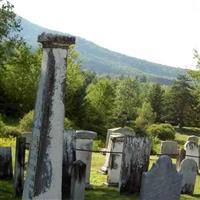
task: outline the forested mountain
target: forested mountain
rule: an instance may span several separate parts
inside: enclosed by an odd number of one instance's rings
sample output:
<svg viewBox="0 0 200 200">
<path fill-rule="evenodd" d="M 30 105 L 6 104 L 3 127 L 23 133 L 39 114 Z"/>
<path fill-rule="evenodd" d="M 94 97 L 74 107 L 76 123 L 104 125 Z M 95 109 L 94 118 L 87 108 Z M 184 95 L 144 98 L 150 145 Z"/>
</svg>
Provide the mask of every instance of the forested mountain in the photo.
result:
<svg viewBox="0 0 200 200">
<path fill-rule="evenodd" d="M 76 49 L 79 53 L 82 64 L 82 69 L 90 70 L 100 75 L 105 75 L 118 76 L 122 75 L 129 76 L 137 76 L 140 78 L 146 78 L 150 80 L 154 80 L 154 81 L 167 84 L 176 78 L 178 74 L 184 74 L 185 70 L 184 69 L 167 66 L 128 56 L 118 53 L 109 50 L 101 47 L 91 42 L 81 38 L 77 36 L 76 45 Z M 42 32 L 54 32 L 59 33 L 59 32 L 51 30 L 41 27 L 26 20 L 22 18 L 22 27 L 23 29 L 20 34 L 27 42 L 30 45 L 35 49 L 38 45 L 37 40 L 37 36 Z"/>
</svg>

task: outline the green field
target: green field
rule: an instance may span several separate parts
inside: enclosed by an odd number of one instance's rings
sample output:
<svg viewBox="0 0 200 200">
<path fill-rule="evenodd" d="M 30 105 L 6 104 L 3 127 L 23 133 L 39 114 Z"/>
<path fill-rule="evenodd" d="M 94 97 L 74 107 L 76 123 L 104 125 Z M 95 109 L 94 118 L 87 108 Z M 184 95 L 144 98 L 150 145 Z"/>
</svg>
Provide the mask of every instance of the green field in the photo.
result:
<svg viewBox="0 0 200 200">
<path fill-rule="evenodd" d="M 88 200 L 114 200 L 112 199 L 119 200 L 135 200 L 139 199 L 139 197 L 135 195 L 126 196 L 122 195 L 119 195 L 117 188 L 109 187 L 107 187 L 104 183 L 106 182 L 107 176 L 100 173 L 98 171 L 100 168 L 104 163 L 104 161 L 105 157 L 102 155 L 98 153 L 93 153 L 92 161 L 91 178 L 91 184 L 93 185 L 93 189 L 89 190 L 86 191 L 86 195 L 85 199 Z M 0 180 L 0 199 L 3 200 L 14 200 L 18 198 L 13 198 L 12 193 L 13 188 L 12 181 L 13 180 Z M 195 189 L 194 194 L 193 196 L 185 195 L 181 195 L 181 200 L 196 200 L 200 199 L 200 176 L 198 175 L 197 177 Z M 0 137 L 0 146 L 12 146 L 13 154 L 14 157 L 15 149 L 14 151 L 15 145 L 15 139 L 1 139 Z M 180 134 L 176 134 L 176 139 L 181 147 L 188 136 Z M 151 161 L 150 165 L 151 165 L 156 161 L 157 157 L 155 156 L 151 156 Z M 159 143 L 158 145 L 157 149 L 158 147 L 159 149 Z"/>
</svg>

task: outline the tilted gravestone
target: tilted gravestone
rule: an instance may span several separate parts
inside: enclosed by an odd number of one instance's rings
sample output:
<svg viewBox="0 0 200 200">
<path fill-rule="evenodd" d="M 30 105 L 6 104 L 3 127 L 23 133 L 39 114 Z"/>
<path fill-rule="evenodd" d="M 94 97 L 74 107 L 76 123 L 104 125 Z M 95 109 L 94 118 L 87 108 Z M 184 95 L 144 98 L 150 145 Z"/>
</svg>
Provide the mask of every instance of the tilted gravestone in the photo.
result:
<svg viewBox="0 0 200 200">
<path fill-rule="evenodd" d="M 184 158 L 190 158 L 194 160 L 197 164 L 198 168 L 199 166 L 199 148 L 197 143 L 192 141 L 187 141 L 184 146 L 184 148 L 186 151 L 186 157 Z"/>
<path fill-rule="evenodd" d="M 178 145 L 176 141 L 162 141 L 161 144 L 161 149 L 160 151 L 162 155 L 167 155 L 171 157 L 177 157 L 178 155 Z"/>
<path fill-rule="evenodd" d="M 109 153 L 111 151 L 112 145 L 111 136 L 115 136 L 119 137 L 121 136 L 130 135 L 134 136 L 135 134 L 135 133 L 132 129 L 128 128 L 123 128 L 119 127 L 119 128 L 108 129 L 107 133 L 106 144 L 106 149 Z M 106 156 L 104 165 L 101 167 L 100 172 L 104 173 L 105 175 L 108 171 L 109 165 L 111 157 L 114 154 L 106 153 Z"/>
<path fill-rule="evenodd" d="M 85 189 L 86 171 L 86 164 L 79 160 L 78 160 L 74 162 L 72 167 L 71 182 L 71 189 L 70 200 L 84 200 L 85 193 Z"/>
<path fill-rule="evenodd" d="M 195 185 L 196 178 L 198 167 L 197 169 L 197 165 L 196 163 L 193 159 L 187 158 L 188 159 L 184 159 L 181 163 L 180 167 L 180 171 L 178 172 L 183 175 L 182 186 L 181 192 L 185 194 L 193 194 Z"/>
<path fill-rule="evenodd" d="M 41 73 L 38 92 L 37 91 L 37 96 L 34 117 L 34 123 L 32 133 L 32 138 L 29 156 L 29 159 L 27 175 L 24 186 L 23 195 L 23 200 L 40 199 L 62 199 L 61 189 L 62 191 L 62 171 L 63 149 L 64 119 L 64 96 L 66 76 L 66 65 L 67 49 L 70 45 L 75 43 L 75 38 L 73 37 L 63 36 L 44 33 L 38 36 L 38 42 L 42 43 L 43 49 L 43 55 Z"/>
<path fill-rule="evenodd" d="M 80 160 L 86 164 L 86 188 L 90 188 L 91 187 L 90 182 L 90 173 L 91 169 L 92 151 L 93 141 L 94 139 L 97 135 L 97 133 L 92 131 L 82 130 L 76 130 L 75 139 L 76 137 L 76 160 Z"/>
<path fill-rule="evenodd" d="M 11 147 L 0 147 L 0 179 L 4 179 L 11 178 L 13 177 L 12 166 L 12 151 Z"/>
<path fill-rule="evenodd" d="M 140 200 L 179 200 L 181 191 L 182 175 L 177 172 L 176 169 L 175 165 L 173 165 L 170 157 L 168 156 L 161 156 L 157 161 L 150 171 L 146 172 L 143 173 L 142 180 L 140 195 Z"/>
<path fill-rule="evenodd" d="M 75 130 L 71 129 L 66 129 L 64 132 L 63 152 L 63 166 L 62 183 L 62 197 L 63 199 L 67 197 L 69 198 L 70 197 L 71 183 L 71 174 L 73 162 L 76 160 L 75 139 L 75 134 L 76 134 Z"/>
<path fill-rule="evenodd" d="M 141 184 L 142 178 L 142 173 L 148 170 L 149 161 L 150 157 L 151 145 L 151 141 L 146 137 L 142 137 L 126 136 L 124 141 L 122 158 L 120 175 L 119 184 L 119 191 L 122 195 L 123 192 L 124 194 L 139 193 L 140 191 Z"/>
<path fill-rule="evenodd" d="M 120 135 L 111 135 L 110 138 L 111 139 L 110 143 L 111 147 L 110 151 L 112 152 L 110 156 L 108 168 L 107 185 L 112 186 L 118 186 L 119 182 L 121 167 L 122 158 L 122 154 L 124 142 L 124 136 Z M 114 153 L 115 152 L 117 153 Z"/>
</svg>

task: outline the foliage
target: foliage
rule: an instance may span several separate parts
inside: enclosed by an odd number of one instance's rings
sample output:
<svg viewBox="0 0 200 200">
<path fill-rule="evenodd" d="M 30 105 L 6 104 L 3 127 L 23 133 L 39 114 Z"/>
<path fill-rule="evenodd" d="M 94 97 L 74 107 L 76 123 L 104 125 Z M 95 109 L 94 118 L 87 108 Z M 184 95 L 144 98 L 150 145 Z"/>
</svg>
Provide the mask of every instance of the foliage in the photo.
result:
<svg viewBox="0 0 200 200">
<path fill-rule="evenodd" d="M 175 138 L 175 130 L 172 125 L 168 124 L 154 124 L 150 125 L 147 129 L 147 133 L 154 138 L 157 138 L 161 140 L 174 140 Z"/>
<path fill-rule="evenodd" d="M 150 89 L 148 99 L 151 105 L 153 113 L 157 114 L 156 115 L 155 122 L 161 122 L 161 118 L 163 114 L 163 101 L 164 95 L 163 97 L 164 92 L 161 87 L 160 84 L 156 83 L 158 84 L 153 84 Z"/>
<path fill-rule="evenodd" d="M 181 127 L 185 126 L 183 125 L 188 125 L 191 120 L 191 116 L 194 115 L 195 98 L 193 94 L 193 89 L 194 89 L 191 83 L 191 80 L 186 76 L 178 76 L 177 80 L 174 83 L 170 89 L 168 95 L 166 92 L 165 99 L 166 108 L 166 112 L 168 115 L 165 119 L 175 125 L 179 125 Z"/>
<path fill-rule="evenodd" d="M 120 126 L 129 126 L 130 123 L 132 123 L 132 120 L 135 120 L 137 115 L 137 108 L 141 105 L 140 92 L 140 87 L 139 83 L 136 79 L 128 78 L 122 78 L 118 83 L 116 89 L 116 93 L 114 103 L 113 116 L 114 120 L 114 124 Z"/>
<path fill-rule="evenodd" d="M 0 137 L 7 138 L 11 137 L 15 137 L 21 134 L 20 130 L 16 127 L 12 126 L 5 126 L 3 129 L 3 131 L 1 135 L 0 133 Z"/>
<path fill-rule="evenodd" d="M 24 117 L 20 120 L 19 125 L 21 131 L 24 132 L 30 132 L 32 131 L 33 123 L 33 118 L 34 112 L 33 110 L 24 115 Z"/>
<path fill-rule="evenodd" d="M 16 18 L 16 14 L 13 12 L 13 8 L 14 6 L 7 1 L 3 1 L 1 0 L 0 3 L 0 27 L 0 69 L 1 69 L 5 61 L 7 61 L 12 53 L 13 53 L 13 49 L 16 45 L 18 40 L 18 36 L 17 33 L 21 30 L 20 21 L 20 20 Z"/>
<path fill-rule="evenodd" d="M 85 98 L 85 120 L 84 127 L 87 129 L 93 130 L 101 134 L 106 133 L 106 129 L 111 117 L 112 108 L 114 99 L 114 90 L 113 85 L 111 80 L 107 78 L 101 78 L 94 82 L 92 83 L 88 86 Z"/>
<path fill-rule="evenodd" d="M 64 121 L 64 127 L 65 129 L 70 128 L 74 128 L 75 130 L 76 127 L 72 121 L 67 118 L 65 118 Z"/>
</svg>

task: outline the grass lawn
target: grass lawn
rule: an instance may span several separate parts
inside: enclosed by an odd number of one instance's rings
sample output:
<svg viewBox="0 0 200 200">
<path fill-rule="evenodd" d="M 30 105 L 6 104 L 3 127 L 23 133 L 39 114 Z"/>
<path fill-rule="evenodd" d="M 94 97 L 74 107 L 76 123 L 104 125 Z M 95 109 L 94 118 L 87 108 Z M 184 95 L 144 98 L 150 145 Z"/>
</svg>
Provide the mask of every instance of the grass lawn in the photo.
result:
<svg viewBox="0 0 200 200">
<path fill-rule="evenodd" d="M 98 171 L 100 168 L 104 163 L 104 161 L 105 157 L 102 155 L 97 153 L 93 153 L 92 161 L 91 178 L 91 184 L 93 185 L 93 189 L 89 190 L 86 191 L 86 193 L 85 200 L 117 200 L 139 200 L 139 197 L 135 195 L 126 196 L 122 195 L 119 195 L 117 188 L 109 187 L 105 186 L 104 183 L 106 182 L 107 176 L 100 173 Z M 0 200 L 17 200 L 17 198 L 13 198 L 12 195 L 13 186 L 12 184 L 12 180 L 0 180 Z M 181 200 L 199 200 L 200 198 L 200 176 L 198 175 L 197 177 L 195 191 L 193 196 L 185 195 L 181 195 Z M 1 139 L 0 137 L 0 146 L 12 146 L 12 151 L 13 155 L 13 159 L 14 157 L 15 149 L 14 151 L 15 144 L 15 140 L 13 139 Z M 187 138 L 187 136 L 179 133 L 175 136 L 177 141 L 181 147 L 185 142 Z M 155 156 L 151 156 L 151 161 L 150 166 L 156 161 L 157 157 Z M 14 159 L 13 162 L 14 164 Z"/>
</svg>

